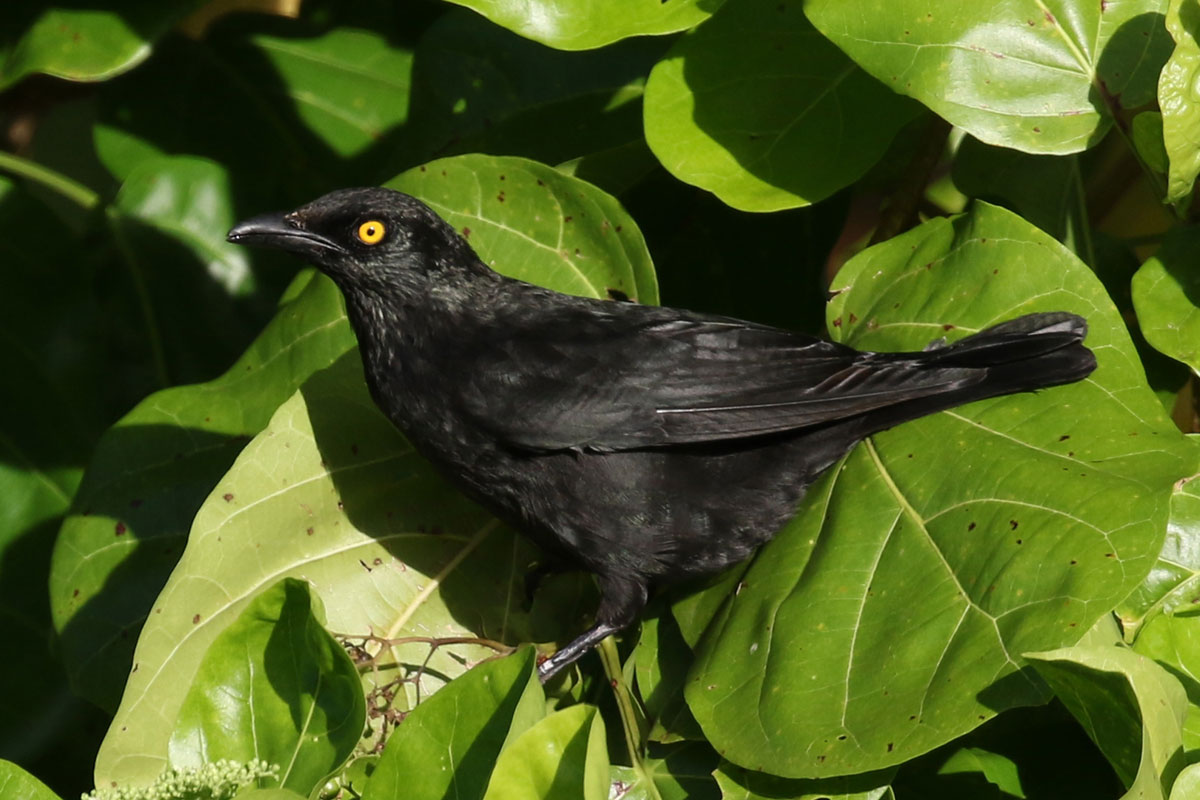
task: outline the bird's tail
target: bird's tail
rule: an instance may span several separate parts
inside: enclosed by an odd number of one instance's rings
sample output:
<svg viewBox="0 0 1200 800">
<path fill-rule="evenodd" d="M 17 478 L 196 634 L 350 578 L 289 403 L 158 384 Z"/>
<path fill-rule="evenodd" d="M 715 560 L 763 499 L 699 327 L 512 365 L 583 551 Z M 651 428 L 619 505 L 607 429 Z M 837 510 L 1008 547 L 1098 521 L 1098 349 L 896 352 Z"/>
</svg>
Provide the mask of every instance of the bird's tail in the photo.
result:
<svg viewBox="0 0 1200 800">
<path fill-rule="evenodd" d="M 932 394 L 869 412 L 858 418 L 857 434 L 865 436 L 922 416 L 982 399 L 1071 383 L 1087 377 L 1096 367 L 1095 354 L 1082 344 L 1087 332 L 1087 323 L 1082 317 L 1064 312 L 1031 314 L 999 324 L 951 344 L 935 343 L 922 352 L 904 354 L 930 368 L 980 370 L 980 378 L 958 388 Z"/>
<path fill-rule="evenodd" d="M 1031 314 L 1001 323 L 950 345 L 934 345 L 926 349 L 921 358 L 930 366 L 980 368 L 987 369 L 987 376 L 979 385 L 963 388 L 969 394 L 978 394 L 974 399 L 1071 383 L 1088 376 L 1097 367 L 1094 353 L 1082 344 L 1087 332 L 1086 319 L 1063 311 Z"/>
</svg>

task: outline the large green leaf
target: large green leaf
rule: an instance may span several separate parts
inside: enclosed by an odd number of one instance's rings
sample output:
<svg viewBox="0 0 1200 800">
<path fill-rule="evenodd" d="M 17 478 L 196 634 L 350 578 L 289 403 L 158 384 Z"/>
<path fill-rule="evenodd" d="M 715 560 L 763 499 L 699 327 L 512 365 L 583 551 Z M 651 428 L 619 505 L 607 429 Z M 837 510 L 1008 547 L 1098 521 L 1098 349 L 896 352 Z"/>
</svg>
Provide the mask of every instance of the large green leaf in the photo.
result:
<svg viewBox="0 0 1200 800">
<path fill-rule="evenodd" d="M 644 240 L 633 220 L 614 198 L 583 181 L 565 175 L 543 164 L 521 158 L 468 155 L 435 161 L 404 173 L 386 185 L 419 197 L 466 237 L 482 260 L 501 273 L 538 283 L 566 293 L 604 298 L 614 289 L 639 302 L 650 304 L 658 302 L 657 284 Z"/>
<path fill-rule="evenodd" d="M 484 800 L 557 800 L 561 798 L 578 798 L 582 800 L 603 800 L 609 796 L 609 765 L 606 751 L 603 720 L 595 707 L 581 704 L 551 714 L 520 734 L 500 755 L 484 795 Z"/>
<path fill-rule="evenodd" d="M 513 583 L 531 557 L 530 549 L 444 483 L 375 408 L 363 382 L 358 354 L 352 350 L 330 368 L 316 374 L 283 405 L 215 487 L 194 519 L 187 548 L 159 597 L 139 639 L 126 691 L 97 760 L 97 782 L 140 782 L 162 770 L 167 736 L 197 672 L 199 659 L 259 592 L 285 576 L 306 580 L 324 601 L 330 630 L 348 635 L 520 638 L 524 617 L 518 608 L 518 589 Z M 399 711 L 411 706 L 420 690 L 431 691 L 492 651 L 476 646 L 431 650 L 427 644 L 416 642 L 390 648 L 384 660 L 397 666 L 370 671 L 366 677 L 368 689 L 382 686 L 394 677 L 406 678 L 396 701 Z"/>
<path fill-rule="evenodd" d="M 1133 0 L 1099 3 L 1088 0 L 1017 0 L 1007 3 L 962 3 L 957 0 L 902 0 L 847 3 L 842 0 L 806 0 L 805 11 L 814 24 L 866 71 L 897 91 L 920 100 L 944 118 L 983 141 L 1035 153 L 1072 153 L 1096 143 L 1112 124 L 1111 107 L 1134 108 L 1153 100 L 1159 71 L 1170 52 L 1170 41 L 1163 24 L 1166 0 Z"/>
<path fill-rule="evenodd" d="M 392 735 L 363 795 L 365 800 L 438 800 L 447 796 L 473 798 L 482 797 L 498 755 L 509 743 L 545 716 L 545 700 L 536 674 L 534 649 L 526 648 L 521 653 L 477 666 L 416 707 Z"/>
<path fill-rule="evenodd" d="M 858 179 L 881 157 L 897 132 L 920 109 L 863 72 L 805 19 L 800 0 L 751 0 L 728 5 L 693 33 L 680 39 L 653 71 L 645 91 L 645 131 L 647 142 L 664 166 L 678 178 L 708 190 L 736 208 L 753 211 L 770 211 L 815 203 Z"/>
<path fill-rule="evenodd" d="M 168 389 L 148 397 L 102 437 L 56 544 L 50 579 L 51 604 L 65 662 L 76 689 L 101 706 L 115 708 L 130 665 L 136 635 L 183 547 L 183 539 L 200 504 L 249 438 L 263 428 L 274 410 L 313 372 L 328 365 L 354 345 L 340 297 L 332 282 L 307 274 L 298 283 L 296 293 L 242 357 L 224 375 L 209 383 Z"/>
<path fill-rule="evenodd" d="M 1165 800 L 1175 778 L 1184 765 L 1181 727 L 1187 712 L 1187 698 L 1178 681 L 1151 660 L 1121 647 L 1098 648 L 1076 647 L 1026 655 L 1057 695 L 1078 719 L 1110 761 L 1129 790 L 1122 800 Z"/>
<path fill-rule="evenodd" d="M 29 24 L 14 41 L 5 42 L 0 52 L 0 88 L 4 88 L 35 72 L 78 81 L 96 81 L 106 79 L 136 66 L 149 55 L 153 41 L 198 4 L 199 0 L 168 4 L 147 0 L 135 0 L 123 3 L 119 10 L 106 10 L 99 8 L 45 8 L 30 15 L 24 10 L 18 11 L 4 26 L 11 37 L 15 27 L 23 23 Z"/>
<path fill-rule="evenodd" d="M 1166 199 L 1184 208 L 1191 195 L 1195 180 L 1200 171 L 1200 112 L 1195 101 L 1194 88 L 1200 66 L 1200 43 L 1196 40 L 1200 32 L 1200 3 L 1195 0 L 1169 0 L 1166 16 L 1166 27 L 1175 42 L 1175 49 L 1162 71 L 1158 85 L 1158 100 L 1162 113 L 1162 137 L 1168 159 L 1168 182 Z"/>
<path fill-rule="evenodd" d="M 343 633 L 475 635 L 520 639 L 526 616 L 515 609 L 520 575 L 533 555 L 529 546 L 496 529 L 495 522 L 443 484 L 376 410 L 367 394 L 357 353 L 349 352 L 331 369 L 313 376 L 280 410 L 210 494 L 194 520 L 186 551 L 157 602 L 139 641 L 125 695 L 97 764 L 98 775 L 124 783 L 161 770 L 164 720 L 172 719 L 194 672 L 197 658 L 251 597 L 282 575 L 301 577 L 315 583 L 327 607 L 331 629 Z M 654 276 L 640 233 L 615 200 L 583 182 L 524 159 L 466 156 L 434 162 L 398 177 L 393 184 L 421 197 L 467 234 L 482 258 L 502 270 L 565 291 L 602 297 L 611 286 L 650 302 L 656 299 Z M 421 670 L 428 646 L 414 642 L 391 651 L 403 676 L 412 678 L 398 702 L 402 706 L 463 671 L 465 662 L 491 653 L 484 648 L 439 649 Z M 121 536 L 132 526 L 123 495 L 112 498 L 121 515 L 89 520 L 88 534 L 111 542 L 115 523 Z M 71 552 L 79 569 L 103 584 L 117 565 Z M 153 459 L 137 472 L 143 482 L 172 480 Z M 72 579 L 66 573 L 55 585 L 73 613 Z M 190 493 L 213 487 L 211 467 L 186 487 Z M 169 430 L 171 436 L 198 437 L 196 423 Z M 338 304 L 328 325 L 342 330 L 344 316 Z M 290 358 L 310 365 L 302 342 Z M 394 673 L 383 669 L 367 682 L 372 687 Z M 82 553 L 98 553 L 99 539 Z"/>
<path fill-rule="evenodd" d="M 677 0 L 667 3 L 662 0 L 451 0 L 461 5 L 471 8 L 495 22 L 524 36 L 550 46 L 567 50 L 581 50 L 599 47 L 629 36 L 671 33 L 689 28 L 705 19 L 722 4 L 723 0 Z"/>
<path fill-rule="evenodd" d="M 279 775 L 270 783 L 307 795 L 352 753 L 367 720 L 359 673 L 344 649 L 322 627 L 320 599 L 311 595 L 308 585 L 295 579 L 284 579 L 257 595 L 208 648 L 201 659 L 171 735 L 169 746 L 171 768 L 195 768 L 224 759 L 240 763 L 257 759 L 279 766 Z"/>
<path fill-rule="evenodd" d="M 1022 667 L 1021 652 L 1072 643 L 1143 580 L 1161 550 L 1173 483 L 1195 471 L 1196 449 L 1177 432 L 1147 388 L 1121 319 L 1094 276 L 1059 244 L 1013 214 L 979 202 L 970 213 L 954 220 L 936 219 L 857 256 L 838 274 L 828 315 L 835 338 L 864 350 L 914 350 L 941 336 L 956 337 L 1031 311 L 1069 310 L 1086 316 L 1099 367 L 1086 381 L 1037 393 L 996 398 L 918 420 L 869 439 L 811 488 L 796 519 L 762 551 L 706 634 L 688 688 L 688 702 L 713 744 L 736 764 L 792 777 L 816 777 L 879 768 L 909 759 L 970 730 L 1003 709 L 1044 699 L 1043 686 Z"/>
</svg>

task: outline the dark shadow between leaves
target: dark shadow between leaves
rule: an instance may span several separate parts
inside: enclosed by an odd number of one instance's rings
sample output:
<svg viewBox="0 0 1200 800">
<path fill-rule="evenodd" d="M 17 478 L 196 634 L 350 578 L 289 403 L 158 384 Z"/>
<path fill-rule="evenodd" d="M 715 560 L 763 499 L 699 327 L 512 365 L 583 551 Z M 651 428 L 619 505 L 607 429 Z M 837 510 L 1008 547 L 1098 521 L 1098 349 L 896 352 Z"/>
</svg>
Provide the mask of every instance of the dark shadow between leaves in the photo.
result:
<svg viewBox="0 0 1200 800">
<path fill-rule="evenodd" d="M 1142 79 L 1142 83 L 1151 87 L 1155 85 L 1162 66 L 1170 55 L 1174 45 L 1166 31 L 1164 14 L 1148 12 L 1127 19 L 1107 41 L 1096 65 L 1096 77 L 1089 92 L 1089 101 L 1101 116 L 1110 119 L 1122 110 L 1155 100 L 1151 90 L 1145 98 L 1123 98 L 1124 87 L 1131 78 L 1130 72 L 1152 72 L 1152 76 Z M 1096 144 L 1108 133 L 1108 126 L 1100 125 L 1088 141 L 1087 148 Z"/>
</svg>

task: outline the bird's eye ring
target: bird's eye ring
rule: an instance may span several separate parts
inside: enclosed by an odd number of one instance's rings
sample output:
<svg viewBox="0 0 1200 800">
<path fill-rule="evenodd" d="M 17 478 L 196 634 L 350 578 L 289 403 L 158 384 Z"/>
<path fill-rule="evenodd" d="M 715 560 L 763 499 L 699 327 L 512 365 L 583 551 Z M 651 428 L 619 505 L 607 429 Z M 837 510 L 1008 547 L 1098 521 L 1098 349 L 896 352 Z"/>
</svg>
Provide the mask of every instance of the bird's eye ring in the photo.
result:
<svg viewBox="0 0 1200 800">
<path fill-rule="evenodd" d="M 357 233 L 359 240 L 366 244 L 371 245 L 379 243 L 384 237 L 386 230 L 382 222 L 375 220 L 370 220 L 362 223 L 358 228 Z"/>
</svg>

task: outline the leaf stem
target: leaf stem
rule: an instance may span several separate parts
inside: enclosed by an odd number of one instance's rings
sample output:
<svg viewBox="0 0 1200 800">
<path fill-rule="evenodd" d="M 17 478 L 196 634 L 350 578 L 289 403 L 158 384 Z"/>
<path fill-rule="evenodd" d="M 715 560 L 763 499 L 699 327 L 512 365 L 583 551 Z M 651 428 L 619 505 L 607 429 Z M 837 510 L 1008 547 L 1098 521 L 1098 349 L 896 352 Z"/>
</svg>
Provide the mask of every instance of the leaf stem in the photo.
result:
<svg viewBox="0 0 1200 800">
<path fill-rule="evenodd" d="M 160 328 L 157 321 L 152 300 L 145 276 L 126 234 L 122 216 L 114 207 L 110 206 L 106 209 L 106 220 L 116 246 L 129 271 L 147 331 L 147 339 L 149 343 L 156 376 L 160 388 L 169 386 L 171 382 Z"/>
<path fill-rule="evenodd" d="M 1075 198 L 1074 214 L 1068 209 L 1068 230 L 1074 240 L 1072 248 L 1092 270 L 1096 270 L 1097 266 L 1089 215 L 1088 213 L 1086 192 L 1080 167 L 1079 155 L 1072 155 L 1071 160 L 1071 174 L 1072 192 Z"/>
<path fill-rule="evenodd" d="M 31 180 L 51 190 L 75 203 L 86 210 L 92 210 L 101 205 L 100 195 L 86 186 L 56 171 L 30 160 L 5 151 L 0 150 L 0 171 Z"/>
<path fill-rule="evenodd" d="M 613 689 L 621 720 L 632 767 L 639 780 L 646 789 L 646 796 L 652 800 L 663 800 L 646 768 L 642 757 L 644 746 L 632 696 L 624 677 L 614 637 L 609 636 L 602 640 L 597 648 L 606 674 Z"/>
</svg>

